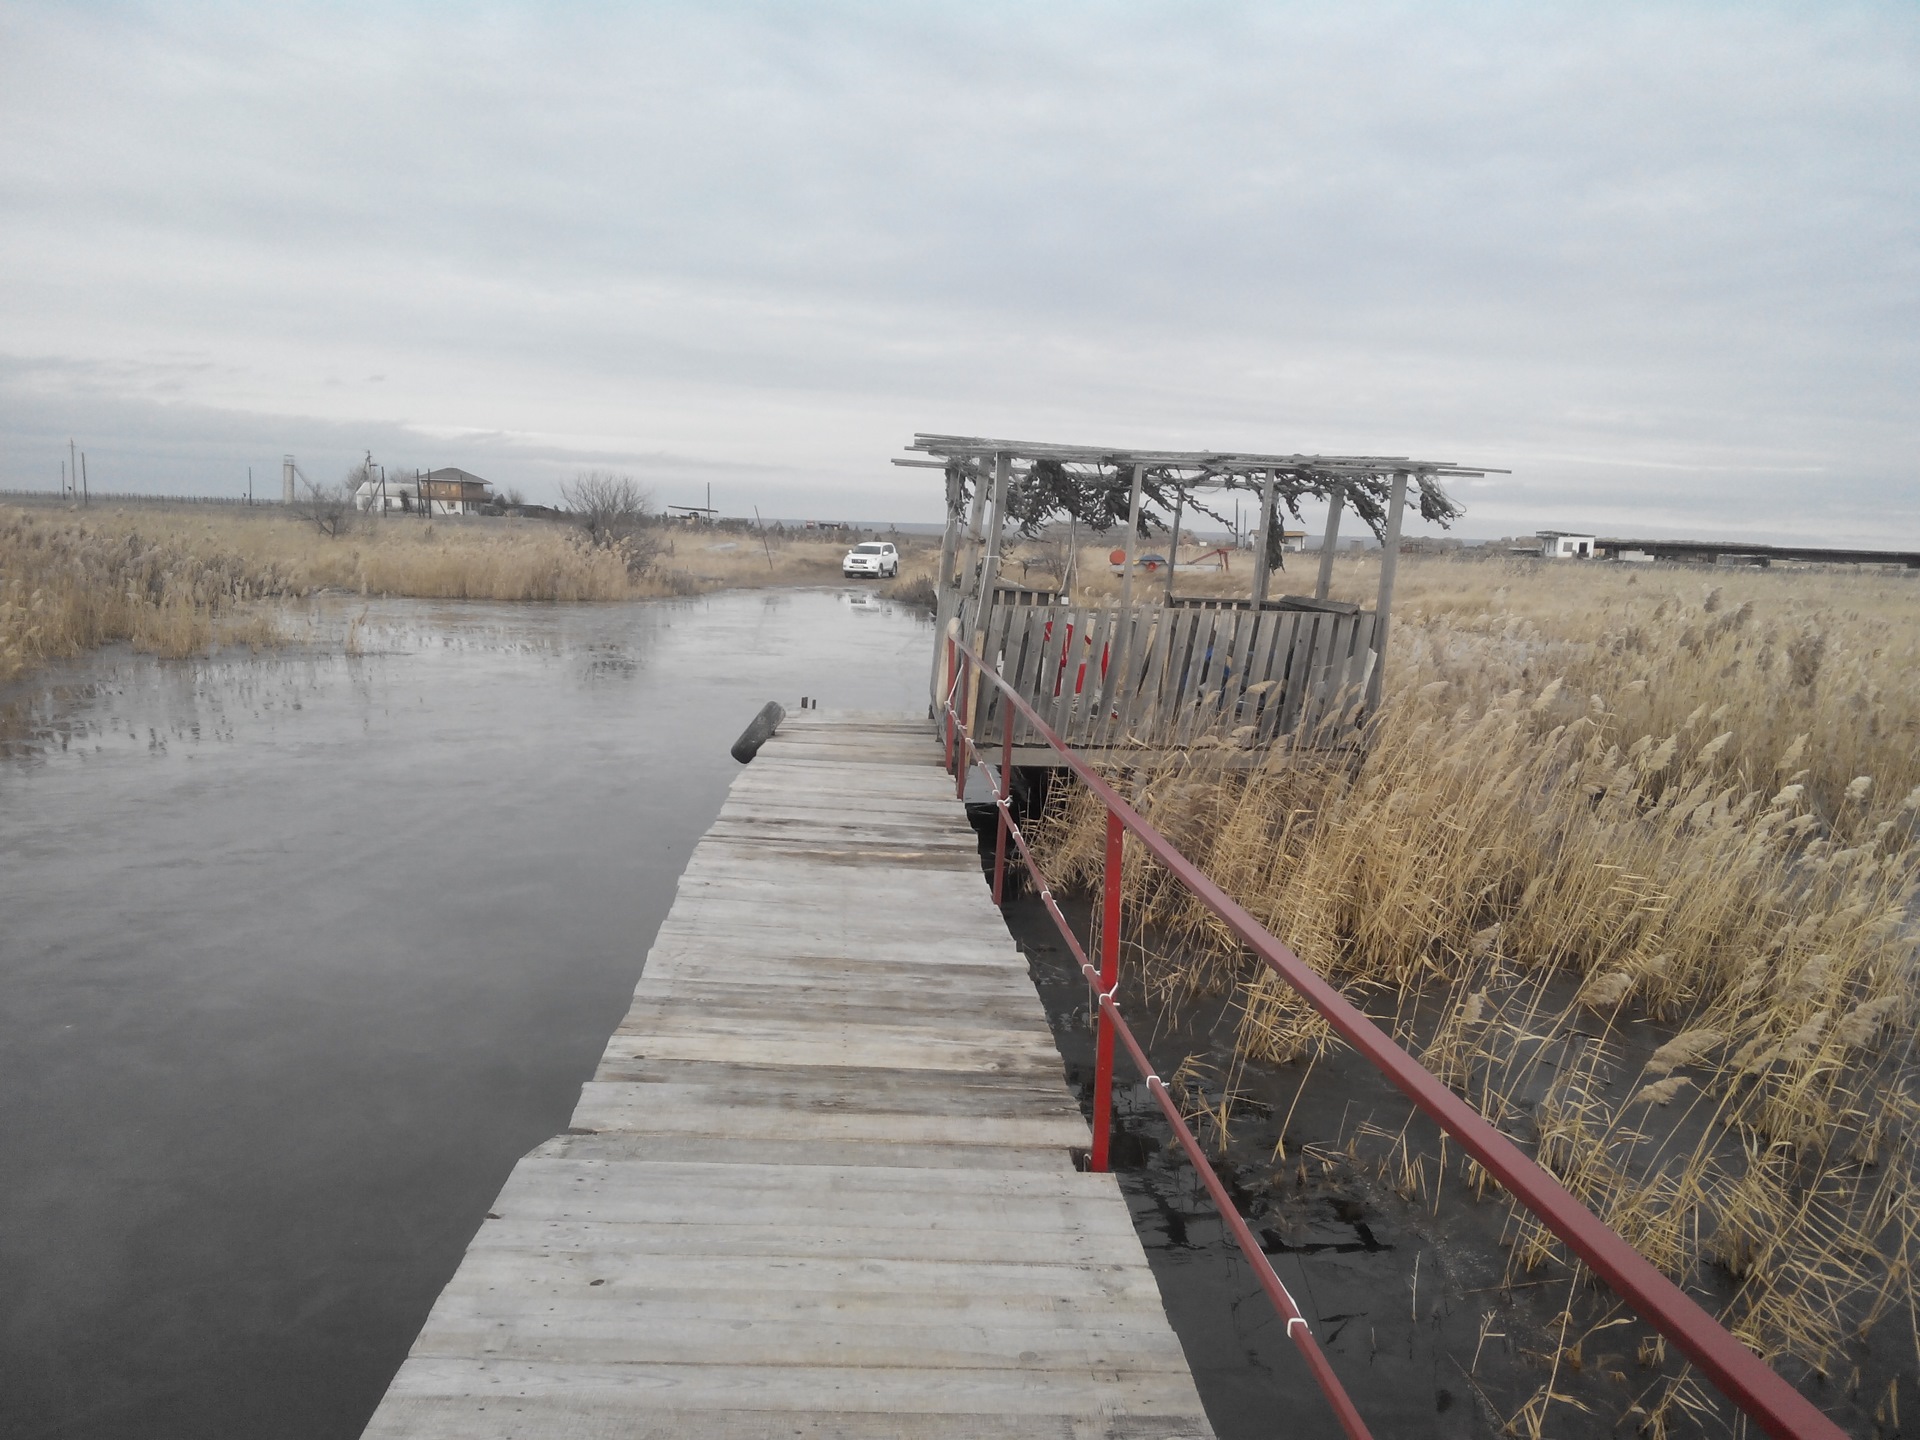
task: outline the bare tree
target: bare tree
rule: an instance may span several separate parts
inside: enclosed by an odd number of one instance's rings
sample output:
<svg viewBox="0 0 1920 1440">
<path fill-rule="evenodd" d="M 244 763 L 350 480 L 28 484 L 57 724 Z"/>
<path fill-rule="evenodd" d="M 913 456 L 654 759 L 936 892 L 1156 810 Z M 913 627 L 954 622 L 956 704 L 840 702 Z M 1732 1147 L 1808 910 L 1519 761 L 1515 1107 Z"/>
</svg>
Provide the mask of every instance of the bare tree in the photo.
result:
<svg viewBox="0 0 1920 1440">
<path fill-rule="evenodd" d="M 663 544 L 657 529 L 653 527 L 653 499 L 651 491 L 630 477 L 602 471 L 581 472 L 573 481 L 561 483 L 562 502 L 571 519 L 585 532 L 591 544 L 619 550 L 630 574 L 643 574 L 653 568 Z"/>
<path fill-rule="evenodd" d="M 1023 582 L 1027 580 L 1031 572 L 1036 572 L 1058 589 L 1066 584 L 1073 556 L 1073 546 L 1067 534 L 1051 529 L 1040 537 L 1020 546 L 1013 558 L 1020 565 Z"/>
<path fill-rule="evenodd" d="M 337 537 L 349 530 L 354 512 L 352 486 L 346 483 L 327 485 L 306 481 L 304 491 L 296 500 L 294 510 L 301 518 L 314 523 L 321 533 L 330 537 Z"/>
<path fill-rule="evenodd" d="M 563 507 L 596 544 L 610 545 L 642 528 L 652 511 L 652 493 L 629 476 L 600 471 L 586 471 L 560 486 Z"/>
</svg>

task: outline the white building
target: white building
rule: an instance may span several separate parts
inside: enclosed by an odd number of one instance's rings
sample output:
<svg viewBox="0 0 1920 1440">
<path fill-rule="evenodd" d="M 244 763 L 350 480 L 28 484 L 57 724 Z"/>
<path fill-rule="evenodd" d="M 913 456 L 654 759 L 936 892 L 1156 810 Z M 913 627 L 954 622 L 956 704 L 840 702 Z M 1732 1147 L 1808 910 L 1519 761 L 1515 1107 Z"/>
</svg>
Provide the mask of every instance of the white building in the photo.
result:
<svg viewBox="0 0 1920 1440">
<path fill-rule="evenodd" d="M 1550 531 L 1536 532 L 1541 542 L 1540 555 L 1544 558 L 1560 559 L 1569 558 L 1593 558 L 1595 535 Z"/>
<path fill-rule="evenodd" d="M 489 482 L 457 468 L 450 467 L 431 472 L 420 478 L 383 476 L 364 481 L 355 491 L 354 504 L 359 511 L 420 513 L 423 508 L 434 515 L 473 514 L 493 500 Z"/>
</svg>

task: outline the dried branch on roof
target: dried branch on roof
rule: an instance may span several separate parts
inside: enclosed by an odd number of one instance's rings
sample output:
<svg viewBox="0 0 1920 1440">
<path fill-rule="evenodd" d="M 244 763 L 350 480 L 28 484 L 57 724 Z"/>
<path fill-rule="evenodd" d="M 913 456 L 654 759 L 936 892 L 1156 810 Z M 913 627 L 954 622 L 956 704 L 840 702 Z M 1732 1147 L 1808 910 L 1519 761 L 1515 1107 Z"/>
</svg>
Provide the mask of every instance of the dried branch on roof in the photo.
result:
<svg viewBox="0 0 1920 1440">
<path fill-rule="evenodd" d="M 1033 537 L 1049 522 L 1070 518 L 1100 533 L 1125 525 L 1131 500 L 1132 467 L 1124 464 L 1080 463 L 1038 456 L 1008 486 L 1007 516 L 1024 536 Z M 1143 538 L 1168 531 L 1181 493 L 1186 506 L 1224 525 L 1226 517 L 1212 506 L 1210 496 L 1229 491 L 1261 494 L 1267 470 L 1162 464 L 1147 466 L 1143 474 L 1139 533 Z M 1300 465 L 1272 468 L 1276 506 L 1300 521 L 1302 499 L 1329 499 L 1336 489 L 1377 538 L 1383 539 L 1396 469 L 1322 468 Z M 1422 519 L 1445 526 L 1464 513 L 1430 471 L 1412 467 L 1407 471 Z M 951 457 L 947 469 L 957 483 L 950 491 L 955 514 L 963 513 L 974 483 L 991 478 L 987 464 Z M 1270 535 L 1270 546 L 1278 548 L 1278 531 Z"/>
</svg>

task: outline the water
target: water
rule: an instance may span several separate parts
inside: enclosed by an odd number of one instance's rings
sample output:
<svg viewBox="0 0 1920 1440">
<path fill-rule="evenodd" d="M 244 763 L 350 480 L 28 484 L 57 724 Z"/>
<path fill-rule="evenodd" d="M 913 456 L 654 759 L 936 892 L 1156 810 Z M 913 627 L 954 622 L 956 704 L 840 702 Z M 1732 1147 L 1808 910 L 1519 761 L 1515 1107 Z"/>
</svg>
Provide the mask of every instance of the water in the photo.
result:
<svg viewBox="0 0 1920 1440">
<path fill-rule="evenodd" d="M 932 635 L 924 617 L 853 591 L 748 593 L 611 608 L 386 602 L 321 613 L 311 649 L 176 664 L 114 655 L 71 667 L 0 717 L 0 1435 L 66 1437 L 357 1436 L 515 1159 L 561 1128 L 625 1006 L 682 868 L 738 769 L 726 749 L 764 700 L 818 695 L 826 708 L 923 709 Z"/>
</svg>

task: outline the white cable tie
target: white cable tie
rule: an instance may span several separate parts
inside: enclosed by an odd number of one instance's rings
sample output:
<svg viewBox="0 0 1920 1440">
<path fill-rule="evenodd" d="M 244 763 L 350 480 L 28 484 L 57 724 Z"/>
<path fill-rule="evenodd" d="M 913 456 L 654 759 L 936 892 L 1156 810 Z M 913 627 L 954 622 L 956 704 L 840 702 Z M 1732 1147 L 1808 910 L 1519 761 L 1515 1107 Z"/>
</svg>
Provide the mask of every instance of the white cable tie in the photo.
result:
<svg viewBox="0 0 1920 1440">
<path fill-rule="evenodd" d="M 1144 1082 L 1151 1092 L 1154 1086 L 1159 1086 L 1163 1091 L 1165 1088 L 1164 1083 L 1156 1073 L 1149 1073 L 1145 1078 Z"/>
<path fill-rule="evenodd" d="M 1286 1331 L 1288 1338 L 1292 1339 L 1295 1325 L 1307 1330 L 1311 1339 L 1311 1333 L 1306 1321 L 1301 1316 L 1295 1316 L 1288 1319 Z"/>
</svg>

